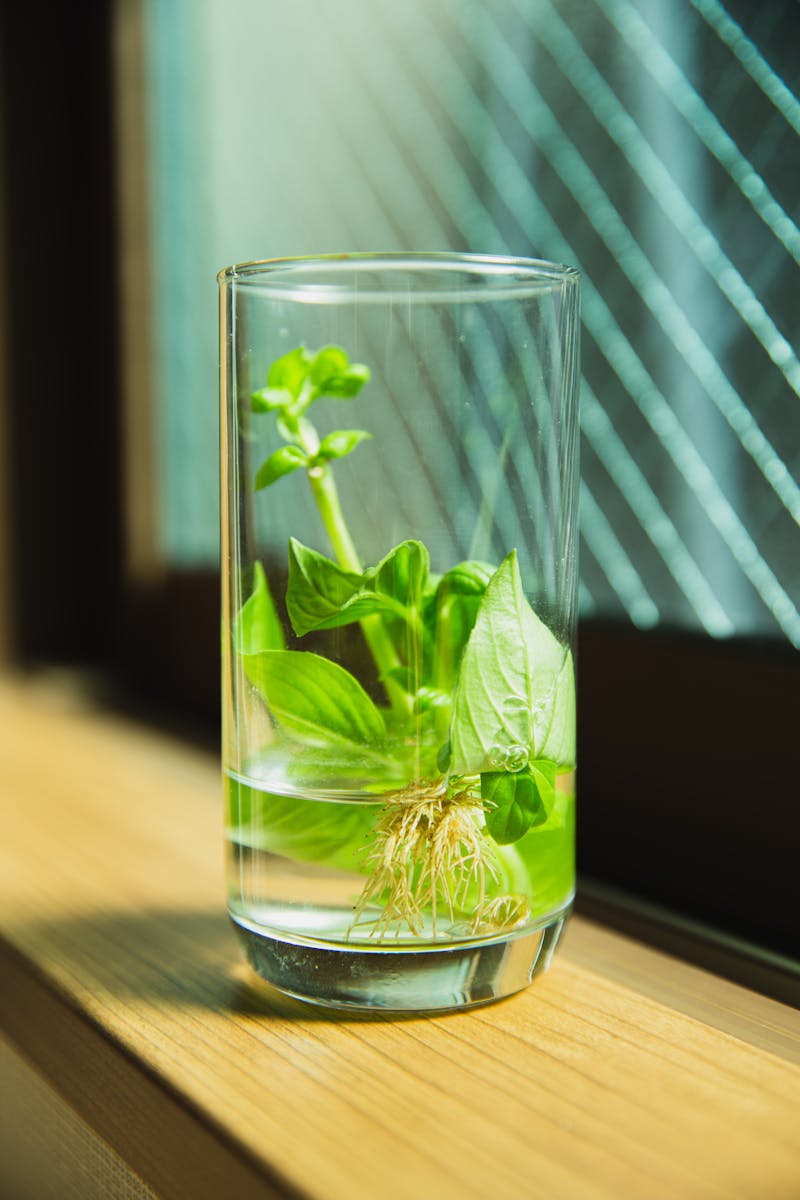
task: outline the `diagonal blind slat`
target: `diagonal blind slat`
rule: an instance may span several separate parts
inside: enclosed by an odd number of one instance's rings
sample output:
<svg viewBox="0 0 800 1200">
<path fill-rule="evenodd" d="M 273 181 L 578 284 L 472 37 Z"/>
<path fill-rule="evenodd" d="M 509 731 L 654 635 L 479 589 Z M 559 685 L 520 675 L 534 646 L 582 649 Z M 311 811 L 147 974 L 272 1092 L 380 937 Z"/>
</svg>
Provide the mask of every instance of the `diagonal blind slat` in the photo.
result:
<svg viewBox="0 0 800 1200">
<path fill-rule="evenodd" d="M 540 256 L 573 262 L 585 273 L 582 510 L 584 612 L 698 629 L 713 636 L 758 635 L 800 641 L 800 266 L 800 66 L 790 47 L 800 44 L 800 7 L 792 0 L 545 0 L 292 0 L 245 0 L 232 7 L 223 0 L 147 0 L 156 287 L 155 326 L 159 339 L 164 553 L 176 562 L 213 562 L 216 553 L 214 372 L 214 271 L 241 258 L 347 250 L 456 249 Z M 466 430 L 473 474 L 463 520 L 477 522 L 489 544 L 512 535 L 519 515 L 511 509 L 484 519 L 497 461 L 478 427 Z M 415 517 L 404 483 L 415 461 L 415 431 L 398 426 L 396 476 L 385 481 L 410 523 Z M 486 330 L 485 420 L 491 423 L 491 389 L 502 367 L 497 338 L 515 339 L 515 330 Z M 442 464 L 458 465 L 431 378 L 431 434 L 442 441 Z M 500 446 L 505 470 L 522 475 L 529 468 L 525 446 Z M 302 47 L 302 79 L 294 57 L 280 47 Z M 196 468 L 180 471 L 188 453 Z"/>
</svg>

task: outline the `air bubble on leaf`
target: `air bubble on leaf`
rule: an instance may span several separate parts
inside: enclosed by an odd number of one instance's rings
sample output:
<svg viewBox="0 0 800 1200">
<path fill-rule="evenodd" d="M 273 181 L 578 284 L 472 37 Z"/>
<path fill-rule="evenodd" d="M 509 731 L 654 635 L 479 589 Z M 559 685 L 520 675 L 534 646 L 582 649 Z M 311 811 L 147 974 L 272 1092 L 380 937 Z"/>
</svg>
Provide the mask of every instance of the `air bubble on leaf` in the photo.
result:
<svg viewBox="0 0 800 1200">
<path fill-rule="evenodd" d="M 488 755 L 489 764 L 497 770 L 502 770 L 512 773 L 520 771 L 529 763 L 529 753 L 527 748 L 519 743 L 502 744 L 498 742 L 491 746 Z"/>
<path fill-rule="evenodd" d="M 488 759 L 490 764 L 498 769 L 504 769 L 506 761 L 507 753 L 506 747 L 498 743 L 494 743 L 490 748 L 488 754 Z"/>
<path fill-rule="evenodd" d="M 522 744 L 514 744 L 507 748 L 503 765 L 504 769 L 509 772 L 517 772 L 523 769 L 528 764 L 529 758 L 528 750 Z"/>
</svg>

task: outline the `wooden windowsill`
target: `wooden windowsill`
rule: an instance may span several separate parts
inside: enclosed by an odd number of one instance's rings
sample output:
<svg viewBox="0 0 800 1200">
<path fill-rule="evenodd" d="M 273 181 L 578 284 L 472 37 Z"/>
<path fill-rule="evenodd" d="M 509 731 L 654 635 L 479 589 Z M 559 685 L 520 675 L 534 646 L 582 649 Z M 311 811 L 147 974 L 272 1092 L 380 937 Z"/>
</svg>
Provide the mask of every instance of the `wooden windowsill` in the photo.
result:
<svg viewBox="0 0 800 1200">
<path fill-rule="evenodd" d="M 0 773 L 4 806 L 0 861 L 0 1035 L 142 1183 L 163 1200 L 302 1196 L 329 1199 L 498 1196 L 562 1200 L 786 1198 L 800 1194 L 800 1018 L 795 1010 L 576 917 L 550 972 L 524 993 L 493 1006 L 434 1018 L 343 1017 L 308 1008 L 274 992 L 243 965 L 224 913 L 217 762 L 182 743 L 110 715 L 58 688 L 8 678 L 0 687 Z"/>
</svg>

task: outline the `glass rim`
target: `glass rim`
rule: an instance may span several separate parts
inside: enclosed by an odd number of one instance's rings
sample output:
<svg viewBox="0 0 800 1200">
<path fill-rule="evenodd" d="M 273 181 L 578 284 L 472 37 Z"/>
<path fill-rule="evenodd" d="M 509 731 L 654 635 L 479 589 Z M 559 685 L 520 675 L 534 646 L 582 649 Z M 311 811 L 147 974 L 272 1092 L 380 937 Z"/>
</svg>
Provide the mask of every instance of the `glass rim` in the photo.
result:
<svg viewBox="0 0 800 1200">
<path fill-rule="evenodd" d="M 389 303 L 399 300 L 409 303 L 493 302 L 503 299 L 523 299 L 579 285 L 580 273 L 577 268 L 548 260 L 513 256 L 455 252 L 358 252 L 265 259 L 237 263 L 222 269 L 216 277 L 220 286 L 231 285 L 264 292 L 274 298 L 309 303 Z M 392 272 L 397 274 L 397 287 L 391 287 Z M 408 282 L 415 277 L 420 281 L 411 289 Z"/>
</svg>

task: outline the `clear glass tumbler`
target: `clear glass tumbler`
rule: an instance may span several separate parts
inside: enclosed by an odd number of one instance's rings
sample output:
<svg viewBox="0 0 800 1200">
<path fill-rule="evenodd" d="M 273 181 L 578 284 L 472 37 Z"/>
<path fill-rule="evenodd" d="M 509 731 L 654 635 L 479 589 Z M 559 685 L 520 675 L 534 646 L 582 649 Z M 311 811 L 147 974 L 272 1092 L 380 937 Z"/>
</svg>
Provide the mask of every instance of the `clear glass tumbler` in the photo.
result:
<svg viewBox="0 0 800 1200">
<path fill-rule="evenodd" d="M 569 267 L 530 260 L 441 255 L 348 255 L 242 264 L 221 271 L 223 722 L 229 910 L 251 964 L 275 987 L 306 1000 L 330 1006 L 430 1011 L 484 1002 L 522 988 L 549 962 L 574 893 L 576 543 L 577 539 L 579 275 Z"/>
</svg>

